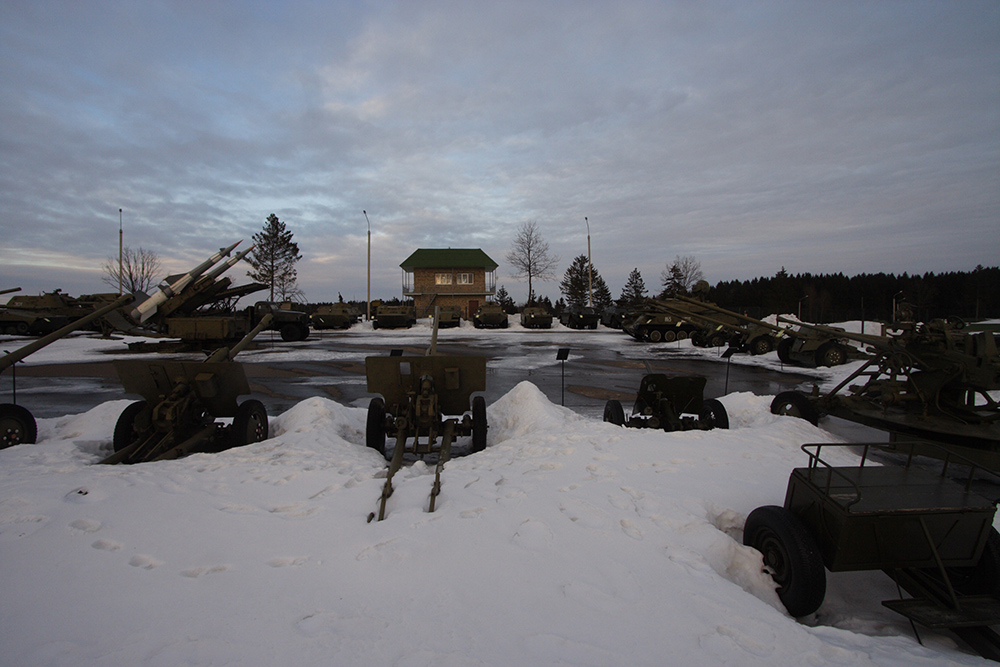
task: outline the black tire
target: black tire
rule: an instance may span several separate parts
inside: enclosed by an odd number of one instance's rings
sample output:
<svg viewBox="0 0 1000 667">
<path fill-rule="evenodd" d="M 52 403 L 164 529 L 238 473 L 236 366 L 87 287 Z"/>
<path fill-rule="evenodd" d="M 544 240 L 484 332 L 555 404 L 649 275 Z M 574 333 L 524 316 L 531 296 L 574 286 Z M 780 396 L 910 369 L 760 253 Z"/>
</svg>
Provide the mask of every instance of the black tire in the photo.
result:
<svg viewBox="0 0 1000 667">
<path fill-rule="evenodd" d="M 695 331 L 691 336 L 691 341 L 694 346 L 699 347 L 706 347 L 705 337 L 703 333 L 699 331 Z"/>
<path fill-rule="evenodd" d="M 501 324 L 501 328 L 505 328 L 504 329 L 508 328 L 509 324 L 508 320 L 506 318 Z"/>
<path fill-rule="evenodd" d="M 772 414 L 792 416 L 804 419 L 814 425 L 818 425 L 819 417 L 819 412 L 812 404 L 810 400 L 802 393 L 794 391 L 786 391 L 778 394 L 773 400 L 770 407 Z"/>
<path fill-rule="evenodd" d="M 300 340 L 300 326 L 294 323 L 286 323 L 280 327 L 280 336 L 283 341 L 288 342 L 294 342 Z"/>
<path fill-rule="evenodd" d="M 373 329 L 377 330 L 379 327 L 377 320 L 372 320 L 372 325 Z"/>
<path fill-rule="evenodd" d="M 840 365 L 847 362 L 847 352 L 842 346 L 836 343 L 825 343 L 816 351 L 815 358 L 815 362 L 817 366 L 826 366 L 831 367 Z"/>
<path fill-rule="evenodd" d="M 679 330 L 676 334 L 676 340 L 680 341 L 684 340 L 688 338 L 688 332 L 683 330 Z"/>
<path fill-rule="evenodd" d="M 663 333 L 658 329 L 653 329 L 649 331 L 648 336 L 649 341 L 653 343 L 659 343 L 663 338 Z"/>
<path fill-rule="evenodd" d="M 37 436 L 37 425 L 31 413 L 25 408 L 19 405 L 11 404 L 0 404 L 0 450 L 20 444 L 32 444 L 36 442 Z"/>
<path fill-rule="evenodd" d="M 715 428 L 728 429 L 729 425 L 728 415 L 722 403 L 716 399 L 706 399 L 703 403 L 702 409 L 699 415 L 699 422 L 704 425 L 709 429 Z"/>
<path fill-rule="evenodd" d="M 120 416 L 116 423 L 113 435 L 113 451 L 118 452 L 133 443 L 137 439 L 140 434 L 136 431 L 135 425 L 138 415 L 148 406 L 145 400 L 134 402 L 127 406 Z"/>
<path fill-rule="evenodd" d="M 620 401 L 614 399 L 607 401 L 604 410 L 603 421 L 618 426 L 624 426 L 625 420 L 624 410 Z"/>
<path fill-rule="evenodd" d="M 792 359 L 790 355 L 793 343 L 792 339 L 788 337 L 782 337 L 777 344 L 777 356 L 782 363 L 788 364 L 792 363 Z"/>
<path fill-rule="evenodd" d="M 663 341 L 668 343 L 673 342 L 677 339 L 677 333 L 672 330 L 669 330 L 663 333 Z"/>
<path fill-rule="evenodd" d="M 385 418 L 386 414 L 384 401 L 381 397 L 372 398 L 369 404 L 366 425 L 366 445 L 385 456 L 386 446 L 386 439 Z"/>
<path fill-rule="evenodd" d="M 488 425 L 487 422 L 486 405 L 484 397 L 480 396 L 474 396 L 472 403 L 472 452 L 480 452 L 484 450 L 486 446 Z"/>
<path fill-rule="evenodd" d="M 760 355 L 770 353 L 774 348 L 774 341 L 770 336 L 762 335 L 753 339 L 750 343 L 750 353 L 753 355 Z"/>
<path fill-rule="evenodd" d="M 711 347 L 716 348 L 720 347 L 726 344 L 726 339 L 721 333 L 717 333 L 710 336 L 709 341 L 707 347 Z"/>
<path fill-rule="evenodd" d="M 269 425 L 265 406 L 259 401 L 255 399 L 249 399 L 239 405 L 232 421 L 230 447 L 238 447 L 266 440 L 269 435 Z"/>
<path fill-rule="evenodd" d="M 643 327 L 639 327 L 635 329 L 634 338 L 637 340 L 642 341 L 646 339 L 648 334 L 647 328 Z"/>
<path fill-rule="evenodd" d="M 299 324 L 300 334 L 299 341 L 307 340 L 309 336 L 310 330 L 309 326 L 305 324 Z"/>
<path fill-rule="evenodd" d="M 825 572 L 821 553 L 815 541 L 799 518 L 784 508 L 776 506 L 763 506 L 752 511 L 745 522 L 743 538 L 744 545 L 752 547 L 762 554 L 765 567 L 778 586 L 777 593 L 790 615 L 797 618 L 809 615 L 820 607 L 825 596 L 826 586 Z"/>
</svg>

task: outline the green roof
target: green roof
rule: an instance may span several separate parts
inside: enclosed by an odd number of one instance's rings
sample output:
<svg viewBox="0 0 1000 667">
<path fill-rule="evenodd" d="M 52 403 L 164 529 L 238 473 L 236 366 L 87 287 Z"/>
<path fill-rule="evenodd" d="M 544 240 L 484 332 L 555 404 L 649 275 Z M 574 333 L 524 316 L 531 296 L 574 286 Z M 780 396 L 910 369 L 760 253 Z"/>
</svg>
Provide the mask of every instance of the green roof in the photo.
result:
<svg viewBox="0 0 1000 667">
<path fill-rule="evenodd" d="M 480 249 L 449 249 L 418 249 L 399 265 L 406 271 L 422 268 L 483 268 L 489 271 L 495 270 L 499 265 Z"/>
</svg>

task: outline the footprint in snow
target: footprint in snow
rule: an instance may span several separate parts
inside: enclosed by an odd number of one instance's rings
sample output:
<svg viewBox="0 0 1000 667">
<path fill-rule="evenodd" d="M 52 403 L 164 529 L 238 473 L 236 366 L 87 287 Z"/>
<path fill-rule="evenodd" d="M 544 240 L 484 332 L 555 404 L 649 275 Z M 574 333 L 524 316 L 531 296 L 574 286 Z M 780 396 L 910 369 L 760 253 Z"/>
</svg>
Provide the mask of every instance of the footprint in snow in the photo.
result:
<svg viewBox="0 0 1000 667">
<path fill-rule="evenodd" d="M 164 564 L 163 562 L 151 556 L 138 554 L 132 557 L 129 562 L 130 566 L 151 570 Z"/>
</svg>

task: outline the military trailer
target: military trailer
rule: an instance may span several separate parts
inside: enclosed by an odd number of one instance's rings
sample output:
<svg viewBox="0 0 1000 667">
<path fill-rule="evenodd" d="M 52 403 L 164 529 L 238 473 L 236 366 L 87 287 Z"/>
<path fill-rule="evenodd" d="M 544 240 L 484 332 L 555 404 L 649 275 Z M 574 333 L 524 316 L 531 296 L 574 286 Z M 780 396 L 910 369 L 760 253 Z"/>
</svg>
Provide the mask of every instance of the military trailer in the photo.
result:
<svg viewBox="0 0 1000 667">
<path fill-rule="evenodd" d="M 506 328 L 509 326 L 508 315 L 498 303 L 494 302 L 486 302 L 480 306 L 473 317 L 473 323 L 476 328 Z"/>
<path fill-rule="evenodd" d="M 461 323 L 462 311 L 461 307 L 456 305 L 446 305 L 437 307 L 436 313 L 437 325 L 442 328 L 452 328 L 460 326 Z"/>
<path fill-rule="evenodd" d="M 668 431 L 727 429 L 729 425 L 727 412 L 721 402 L 716 399 L 703 399 L 706 377 L 690 375 L 676 376 L 654 373 L 642 377 L 631 414 L 627 416 L 620 401 L 612 399 L 605 404 L 604 421 L 620 426 L 635 428 L 653 428 Z"/>
<path fill-rule="evenodd" d="M 808 456 L 808 467 L 792 469 L 783 506 L 760 506 L 747 515 L 742 542 L 762 553 L 764 567 L 778 585 L 777 594 L 791 616 L 802 617 L 817 611 L 826 596 L 826 570 L 833 572 L 883 570 L 913 597 L 886 601 L 881 604 L 928 628 L 951 629 L 984 657 L 1000 661 L 1000 637 L 988 626 L 1000 623 L 1000 535 L 992 526 L 998 500 L 972 491 L 972 482 L 986 474 L 994 485 L 1000 480 L 996 475 L 946 451 L 940 451 L 940 471 L 916 464 L 913 447 L 903 452 L 907 456 L 903 465 L 866 465 L 870 451 L 880 443 L 806 444 L 801 447 Z M 823 459 L 824 450 L 843 448 L 862 449 L 858 466 L 834 466 Z"/>
<path fill-rule="evenodd" d="M 413 307 L 401 306 L 397 306 L 379 305 L 376 313 L 373 317 L 372 322 L 373 329 L 388 328 L 411 328 L 416 322 L 415 313 Z"/>
<path fill-rule="evenodd" d="M 311 314 L 310 318 L 311 326 L 315 329 L 348 329 L 359 320 L 359 315 L 353 307 L 344 303 L 333 304 L 320 306 Z"/>
<path fill-rule="evenodd" d="M 529 306 L 521 310 L 520 317 L 520 323 L 524 328 L 545 329 L 551 328 L 553 317 L 544 307 L 536 306 Z"/>
<path fill-rule="evenodd" d="M 596 329 L 600 321 L 600 316 L 593 307 L 585 306 L 580 307 L 573 307 L 566 310 L 561 314 L 559 319 L 561 324 L 570 328 L 577 329 Z"/>
</svg>

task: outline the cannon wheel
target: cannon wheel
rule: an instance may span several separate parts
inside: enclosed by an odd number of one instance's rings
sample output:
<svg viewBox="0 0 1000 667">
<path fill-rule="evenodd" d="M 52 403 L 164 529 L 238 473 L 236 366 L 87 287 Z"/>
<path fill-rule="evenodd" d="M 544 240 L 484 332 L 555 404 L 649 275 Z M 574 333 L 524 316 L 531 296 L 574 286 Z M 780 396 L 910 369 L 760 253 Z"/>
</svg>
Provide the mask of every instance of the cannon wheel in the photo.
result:
<svg viewBox="0 0 1000 667">
<path fill-rule="evenodd" d="M 774 344 L 773 340 L 770 336 L 762 335 L 753 339 L 750 344 L 750 351 L 752 355 L 758 355 L 770 353 L 774 348 Z"/>
<path fill-rule="evenodd" d="M 147 404 L 145 400 L 141 400 L 132 403 L 124 409 L 116 423 L 113 435 L 113 451 L 117 452 L 133 443 L 137 438 L 138 434 L 135 429 L 135 422 L 139 414 L 146 408 Z"/>
<path fill-rule="evenodd" d="M 290 322 L 283 325 L 280 330 L 280 335 L 283 341 L 288 342 L 296 342 L 304 340 L 308 337 L 308 327 L 305 326 L 298 323 Z"/>
<path fill-rule="evenodd" d="M 712 335 L 709 339 L 707 347 L 713 347 L 715 348 L 723 346 L 726 342 L 725 338 L 721 333 L 717 333 Z"/>
<path fill-rule="evenodd" d="M 483 396 L 474 396 L 472 403 L 472 452 L 479 452 L 484 450 L 486 446 L 487 426 L 486 404 Z"/>
<path fill-rule="evenodd" d="M 831 367 L 843 364 L 847 361 L 847 354 L 843 347 L 839 344 L 830 342 L 824 344 L 816 351 L 815 360 L 817 366 L 826 366 Z"/>
<path fill-rule="evenodd" d="M 722 403 L 716 399 L 706 399 L 703 403 L 701 411 L 699 415 L 699 421 L 709 429 L 715 428 L 728 429 L 729 425 L 728 415 Z"/>
<path fill-rule="evenodd" d="M 34 444 L 37 437 L 37 425 L 31 413 L 24 407 L 14 404 L 0 404 L 0 450 L 19 444 Z"/>
<path fill-rule="evenodd" d="M 603 421 L 618 426 L 623 426 L 625 423 L 625 417 L 623 408 L 620 401 L 612 399 L 612 400 L 607 401 L 604 410 Z"/>
<path fill-rule="evenodd" d="M 807 420 L 814 425 L 818 425 L 819 417 L 819 413 L 806 396 L 796 391 L 786 391 L 778 394 L 773 400 L 770 407 L 772 414 L 792 416 Z"/>
<path fill-rule="evenodd" d="M 825 572 L 820 551 L 801 520 L 783 507 L 773 506 L 763 506 L 752 511 L 745 522 L 743 540 L 744 545 L 752 547 L 762 554 L 765 567 L 778 586 L 777 593 L 790 615 L 797 618 L 809 615 L 819 608 L 825 596 L 826 587 Z"/>
<path fill-rule="evenodd" d="M 372 398 L 369 404 L 366 425 L 366 445 L 385 456 L 386 444 L 385 416 L 386 414 L 384 401 L 380 397 Z"/>
<path fill-rule="evenodd" d="M 268 419 L 265 407 L 261 402 L 255 399 L 249 399 L 240 404 L 233 419 L 232 428 L 232 446 L 237 447 L 265 440 L 269 437 Z"/>
<path fill-rule="evenodd" d="M 791 338 L 787 337 L 782 337 L 777 346 L 777 354 L 780 361 L 787 364 L 793 362 L 790 354 L 793 342 Z"/>
</svg>

